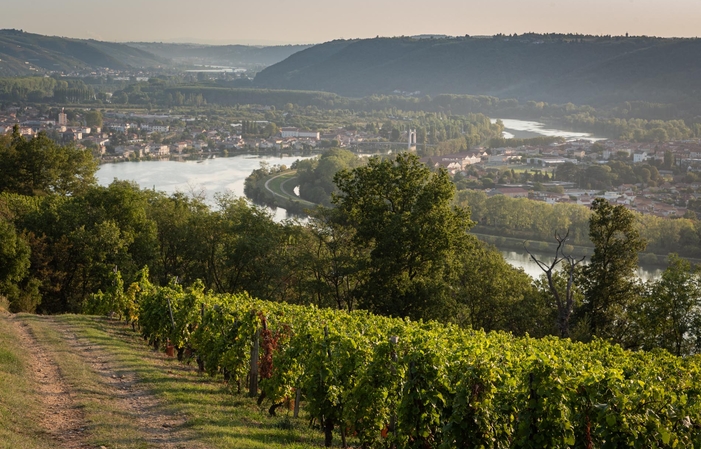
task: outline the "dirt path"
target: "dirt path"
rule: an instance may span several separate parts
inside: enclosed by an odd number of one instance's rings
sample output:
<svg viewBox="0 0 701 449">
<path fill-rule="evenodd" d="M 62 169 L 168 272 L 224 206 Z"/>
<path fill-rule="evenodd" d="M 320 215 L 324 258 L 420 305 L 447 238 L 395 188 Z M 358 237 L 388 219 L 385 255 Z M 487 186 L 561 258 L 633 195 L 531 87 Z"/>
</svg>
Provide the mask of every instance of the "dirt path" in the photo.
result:
<svg viewBox="0 0 701 449">
<path fill-rule="evenodd" d="M 186 425 L 186 416 L 168 413 L 159 399 L 140 383 L 136 374 L 118 363 L 109 351 L 78 335 L 79 329 L 50 317 L 41 317 L 42 321 L 60 335 L 71 353 L 79 356 L 84 364 L 97 374 L 100 390 L 105 393 L 97 400 L 127 416 L 140 436 L 139 440 L 147 447 L 170 449 L 195 449 L 205 447 L 195 440 Z M 101 448 L 87 444 L 85 419 L 76 404 L 79 393 L 71 391 L 54 360 L 55 354 L 38 342 L 30 327 L 13 317 L 11 321 L 17 328 L 23 345 L 30 357 L 31 372 L 35 374 L 40 395 L 47 411 L 41 422 L 42 427 L 54 438 L 61 449 Z"/>
<path fill-rule="evenodd" d="M 85 361 L 101 378 L 102 382 L 108 386 L 112 393 L 110 400 L 114 401 L 113 405 L 125 412 L 132 420 L 150 447 L 170 449 L 181 449 L 202 447 L 194 441 L 184 427 L 187 421 L 186 417 L 167 413 L 164 409 L 163 404 L 146 388 L 141 384 L 135 373 L 118 365 L 106 350 L 76 335 L 75 330 L 69 325 L 54 321 L 53 326 L 63 335 L 65 340 L 74 351 L 82 356 Z"/>
<path fill-rule="evenodd" d="M 25 348 L 30 372 L 32 376 L 44 409 L 46 411 L 40 420 L 41 427 L 59 444 L 61 449 L 69 449 L 90 447 L 85 443 L 85 426 L 83 414 L 76 405 L 74 396 L 67 386 L 54 360 L 44 347 L 38 343 L 30 328 L 13 317 L 8 320 L 15 328 L 21 344 Z"/>
</svg>

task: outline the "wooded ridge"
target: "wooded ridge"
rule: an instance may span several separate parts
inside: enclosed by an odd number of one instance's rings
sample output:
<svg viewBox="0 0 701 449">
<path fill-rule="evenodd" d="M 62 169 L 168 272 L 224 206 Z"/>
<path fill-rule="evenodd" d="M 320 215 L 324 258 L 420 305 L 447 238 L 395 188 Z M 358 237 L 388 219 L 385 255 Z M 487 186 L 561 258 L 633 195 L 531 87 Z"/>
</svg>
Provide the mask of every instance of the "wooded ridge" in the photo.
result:
<svg viewBox="0 0 701 449">
<path fill-rule="evenodd" d="M 573 35 L 522 35 L 485 38 L 466 37 L 439 39 L 387 38 L 331 41 L 299 52 L 259 73 L 254 82 L 259 87 L 285 89 L 322 90 L 350 96 L 385 94 L 397 91 L 415 95 L 450 93 L 493 95 L 501 98 L 599 105 L 636 100 L 669 102 L 682 100 L 689 95 L 699 95 L 701 63 L 697 56 L 701 50 L 701 41 L 694 39 L 670 39 L 639 37 L 605 37 Z"/>
</svg>

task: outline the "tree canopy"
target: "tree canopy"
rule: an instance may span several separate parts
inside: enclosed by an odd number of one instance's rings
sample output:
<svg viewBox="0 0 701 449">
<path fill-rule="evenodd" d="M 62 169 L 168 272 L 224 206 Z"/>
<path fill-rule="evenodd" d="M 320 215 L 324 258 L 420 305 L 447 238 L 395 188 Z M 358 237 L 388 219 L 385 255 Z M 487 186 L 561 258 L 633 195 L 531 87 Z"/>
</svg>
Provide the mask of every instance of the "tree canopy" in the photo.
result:
<svg viewBox="0 0 701 449">
<path fill-rule="evenodd" d="M 468 230 L 472 225 L 468 210 L 451 205 L 455 189 L 447 173 L 443 170 L 433 173 L 413 154 L 401 153 L 392 159 L 371 158 L 366 166 L 339 172 L 334 179 L 340 192 L 332 198 L 343 220 L 355 229 L 354 243 L 369 250 L 366 264 L 369 274 L 361 305 L 376 312 L 398 316 L 423 317 L 434 315 L 445 301 L 448 278 L 456 258 L 466 243 Z"/>
<path fill-rule="evenodd" d="M 603 198 L 597 198 L 592 204 L 593 215 L 590 220 L 590 238 L 595 247 L 590 263 L 581 270 L 580 283 L 584 291 L 584 301 L 581 311 L 588 323 L 592 334 L 623 343 L 629 325 L 628 312 L 641 293 L 639 281 L 636 275 L 638 264 L 638 253 L 646 248 L 646 243 L 634 226 L 635 215 L 622 205 L 613 206 Z"/>
<path fill-rule="evenodd" d="M 19 134 L 19 128 L 16 124 L 11 139 L 0 143 L 0 192 L 18 193 L 25 195 L 41 195 L 53 193 L 68 195 L 76 193 L 95 183 L 94 175 L 97 169 L 97 164 L 89 150 L 78 149 L 72 146 L 60 146 L 42 132 L 32 139 L 27 139 Z"/>
</svg>

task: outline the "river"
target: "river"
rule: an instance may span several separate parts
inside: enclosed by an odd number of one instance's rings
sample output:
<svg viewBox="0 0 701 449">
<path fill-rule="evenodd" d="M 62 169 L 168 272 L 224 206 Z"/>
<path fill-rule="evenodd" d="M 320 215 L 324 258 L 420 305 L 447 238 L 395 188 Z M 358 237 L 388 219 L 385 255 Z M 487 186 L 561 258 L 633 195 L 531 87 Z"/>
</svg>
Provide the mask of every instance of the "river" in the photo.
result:
<svg viewBox="0 0 701 449">
<path fill-rule="evenodd" d="M 115 179 L 135 181 L 141 188 L 151 188 L 171 194 L 178 192 L 189 194 L 203 194 L 207 203 L 211 206 L 215 206 L 215 195 L 230 192 L 238 196 L 244 196 L 244 182 L 246 177 L 250 175 L 252 171 L 259 168 L 263 162 L 271 165 L 285 165 L 289 167 L 295 161 L 306 157 L 288 156 L 282 157 L 274 156 L 238 155 L 232 157 L 180 162 L 172 161 L 150 161 L 113 163 L 101 165 L 97 173 L 98 183 L 104 186 L 108 185 Z M 273 213 L 276 221 L 281 221 L 287 217 L 286 211 L 278 207 Z"/>
<path fill-rule="evenodd" d="M 562 137 L 568 140 L 572 140 L 583 139 L 592 141 L 603 140 L 606 138 L 597 136 L 587 133 L 562 130 L 550 127 L 540 122 L 519 120 L 517 119 L 494 118 L 490 121 L 495 124 L 497 120 L 501 120 L 504 125 L 503 137 L 508 139 L 511 138 L 529 138 L 545 136 L 554 137 Z"/>
<path fill-rule="evenodd" d="M 515 251 L 502 250 L 501 253 L 507 262 L 513 266 L 518 268 L 522 268 L 529 275 L 534 278 L 538 278 L 543 272 L 535 262 L 531 259 L 529 254 Z M 644 281 L 651 280 L 655 280 L 660 278 L 663 270 L 658 268 L 647 268 L 639 267 L 637 273 L 640 278 Z M 533 254 L 540 260 L 548 262 L 552 260 L 552 255 Z"/>
</svg>

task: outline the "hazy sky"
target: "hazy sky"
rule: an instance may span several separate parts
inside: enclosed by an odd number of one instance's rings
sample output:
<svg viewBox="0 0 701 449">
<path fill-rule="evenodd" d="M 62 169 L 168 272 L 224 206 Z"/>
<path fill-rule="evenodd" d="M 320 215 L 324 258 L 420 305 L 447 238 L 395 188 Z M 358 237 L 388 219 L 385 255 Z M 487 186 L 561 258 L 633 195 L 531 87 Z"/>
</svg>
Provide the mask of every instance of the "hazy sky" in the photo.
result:
<svg viewBox="0 0 701 449">
<path fill-rule="evenodd" d="M 337 1 L 333 0 L 119 0 L 0 0 L 0 28 L 13 28 L 43 34 L 114 41 L 181 41 L 217 43 L 314 43 L 343 38 L 426 34 L 471 35 L 489 35 L 499 33 L 550 32 L 573 32 L 593 34 L 676 36 L 696 37 L 701 29 L 701 0 L 372 0 Z"/>
</svg>

